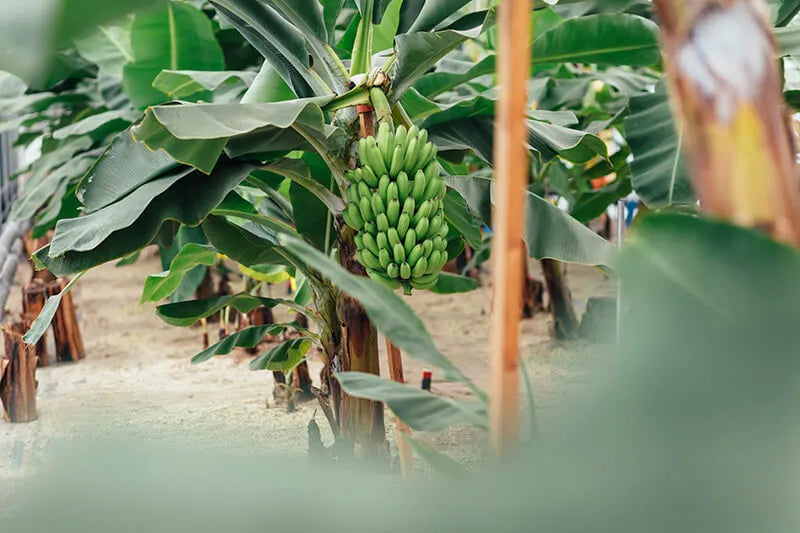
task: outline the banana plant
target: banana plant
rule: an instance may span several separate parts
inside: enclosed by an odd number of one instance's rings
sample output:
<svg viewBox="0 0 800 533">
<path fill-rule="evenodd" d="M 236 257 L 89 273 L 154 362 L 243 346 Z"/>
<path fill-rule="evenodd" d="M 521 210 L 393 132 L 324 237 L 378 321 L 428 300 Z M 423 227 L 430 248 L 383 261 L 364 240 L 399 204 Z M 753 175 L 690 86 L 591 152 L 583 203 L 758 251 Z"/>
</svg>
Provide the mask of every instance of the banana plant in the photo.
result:
<svg viewBox="0 0 800 533">
<path fill-rule="evenodd" d="M 212 0 L 210 14 L 223 27 L 237 31 L 264 59 L 256 76 L 197 69 L 219 69 L 219 63 L 182 68 L 147 50 L 122 65 L 123 89 L 137 105 L 147 105 L 143 118 L 116 136 L 76 188 L 83 216 L 59 219 L 52 243 L 36 253 L 36 260 L 57 274 L 74 274 L 133 253 L 149 244 L 173 241 L 180 227 L 201 227 L 211 249 L 248 268 L 280 264 L 304 279 L 311 299 L 303 301 L 235 294 L 211 299 L 179 301 L 159 306 L 158 315 L 171 324 L 186 326 L 227 306 L 246 312 L 258 306 L 286 306 L 306 315 L 315 326 L 303 338 L 254 360 L 255 367 L 288 369 L 303 359 L 312 341 L 322 345 L 326 366 L 323 385 L 332 392 L 331 420 L 336 435 L 378 449 L 383 447 L 382 412 L 378 404 L 349 396 L 346 392 L 387 402 L 412 428 L 428 428 L 442 424 L 413 406 L 445 402 L 458 414 L 451 419 L 485 422 L 485 396 L 435 348 L 423 324 L 391 289 L 363 277 L 364 269 L 355 258 L 354 231 L 343 222 L 349 171 L 357 164 L 356 140 L 364 135 L 360 124 L 373 118 L 355 108 L 373 103 L 369 91 L 380 90 L 396 123 L 428 130 L 449 185 L 443 206 L 448 227 L 447 250 L 455 255 L 466 241 L 480 245 L 480 215 L 469 202 L 475 190 L 488 199 L 491 182 L 445 172 L 456 169 L 466 155 L 491 163 L 491 131 L 495 97 L 492 90 L 449 101 L 422 94 L 427 74 L 459 57 L 494 26 L 494 9 L 476 9 L 467 2 L 305 2 Z M 577 221 L 532 192 L 528 202 L 531 231 L 528 244 L 532 254 L 595 265 L 608 265 L 612 248 Z M 465 381 L 474 391 L 479 404 L 463 405 L 364 375 L 377 373 L 377 328 L 408 354 L 442 369 L 442 376 Z M 530 149 L 536 161 L 564 160 L 579 165 L 596 158 L 608 161 L 607 147 L 596 134 L 571 127 L 569 113 L 529 110 Z M 239 346 L 253 346 L 266 334 L 286 326 L 277 324 L 244 329 L 195 356 L 196 362 Z M 224 100 L 196 96 L 226 83 L 233 77 L 248 87 L 243 97 Z M 431 290 L 441 292 L 469 289 L 472 282 L 455 276 L 441 276 Z M 164 15 L 136 14 L 131 27 L 158 27 Z M 167 16 L 179 17 L 188 5 L 171 2 Z M 166 95 L 159 102 L 138 75 Z M 164 274 L 179 277 L 186 264 Z M 195 14 L 193 23 L 205 25 Z"/>
<path fill-rule="evenodd" d="M 123 90 L 147 106 L 143 117 L 116 136 L 76 188 L 82 215 L 59 219 L 52 244 L 36 253 L 37 260 L 58 274 L 73 274 L 131 254 L 152 243 L 168 243 L 189 227 L 202 229 L 208 253 L 221 253 L 249 270 L 279 265 L 304 280 L 304 297 L 284 300 L 239 293 L 211 299 L 176 301 L 158 307 L 159 317 L 182 327 L 229 306 L 245 312 L 260 306 L 286 306 L 308 316 L 313 325 L 303 338 L 256 358 L 255 367 L 287 370 L 303 360 L 312 341 L 322 345 L 326 366 L 323 384 L 333 392 L 332 425 L 340 437 L 381 447 L 382 419 L 374 404 L 350 398 L 344 392 L 385 402 L 413 428 L 427 429 L 451 422 L 428 415 L 418 406 L 444 402 L 456 421 L 485 424 L 484 395 L 436 349 L 420 321 L 397 294 L 366 277 L 355 256 L 354 231 L 344 223 L 349 171 L 357 165 L 357 139 L 363 136 L 361 122 L 373 119 L 355 107 L 373 104 L 370 92 L 378 88 L 389 102 L 393 122 L 427 130 L 448 187 L 443 206 L 448 227 L 447 250 L 456 253 L 465 242 L 480 246 L 482 223 L 491 224 L 492 129 L 495 99 L 492 9 L 476 9 L 468 2 L 305 2 L 214 0 L 204 14 L 212 25 L 241 36 L 264 59 L 257 71 L 223 71 L 219 62 L 196 66 L 135 60 L 122 62 Z M 694 202 L 679 157 L 680 134 L 676 134 L 659 80 L 658 29 L 644 3 L 629 3 L 614 10 L 576 9 L 581 3 L 537 7 L 531 14 L 536 24 L 528 129 L 532 162 L 526 238 L 530 256 L 607 267 L 613 249 L 582 224 L 631 187 L 656 207 Z M 366 374 L 377 372 L 377 328 L 409 355 L 441 368 L 446 377 L 464 381 L 476 392 L 477 406 L 445 401 Z M 277 323 L 244 329 L 194 356 L 195 363 L 229 351 L 235 346 L 255 346 L 264 336 L 290 326 Z M 204 260 L 185 245 L 162 276 L 173 283 Z M 469 281 L 443 275 L 432 291 L 468 290 Z M 601 190 L 589 189 L 588 181 L 615 171 L 617 182 Z M 570 213 L 559 210 L 543 197 L 554 192 L 570 201 Z M 647 128 L 663 127 L 662 146 L 655 146 Z M 170 8 L 179 18 L 187 4 L 173 3 Z M 204 27 L 196 13 L 190 19 Z"/>
</svg>

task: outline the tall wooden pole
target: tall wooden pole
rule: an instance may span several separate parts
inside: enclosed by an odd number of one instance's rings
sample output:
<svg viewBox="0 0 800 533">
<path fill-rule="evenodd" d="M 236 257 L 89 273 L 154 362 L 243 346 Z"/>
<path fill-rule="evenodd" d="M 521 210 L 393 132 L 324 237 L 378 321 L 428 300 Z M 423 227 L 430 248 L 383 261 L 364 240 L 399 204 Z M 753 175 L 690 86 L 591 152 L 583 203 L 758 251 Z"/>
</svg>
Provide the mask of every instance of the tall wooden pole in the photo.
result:
<svg viewBox="0 0 800 533">
<path fill-rule="evenodd" d="M 526 87 L 529 75 L 530 55 L 529 43 L 531 19 L 531 0 L 503 0 L 498 9 L 498 35 L 497 72 L 500 88 L 500 97 L 497 105 L 494 141 L 495 205 L 492 251 L 493 263 L 493 308 L 491 320 L 490 402 L 490 436 L 493 449 L 499 456 L 514 451 L 518 440 L 519 396 L 518 342 L 523 278 L 519 266 L 526 251 L 523 242 L 524 206 L 524 192 L 529 170 L 528 153 L 525 144 L 527 136 L 525 122 L 527 100 Z"/>
<path fill-rule="evenodd" d="M 800 188 L 798 184 L 794 142 L 782 93 L 782 83 L 774 38 L 765 15 L 766 11 L 763 0 L 656 0 L 655 4 L 661 19 L 663 44 L 673 103 L 686 140 L 684 144 L 691 166 L 693 184 L 703 210 L 737 224 L 761 229 L 778 240 L 800 246 Z"/>
<path fill-rule="evenodd" d="M 395 423 L 397 432 L 396 439 L 402 476 L 406 478 L 410 477 L 413 472 L 413 452 L 409 443 L 403 437 L 400 433 L 411 435 L 410 428 L 401 420 L 395 416 Z M 389 369 L 390 379 L 401 384 L 405 384 L 402 360 L 402 351 L 390 341 L 388 337 L 385 340 L 386 344 L 388 365 Z"/>
</svg>

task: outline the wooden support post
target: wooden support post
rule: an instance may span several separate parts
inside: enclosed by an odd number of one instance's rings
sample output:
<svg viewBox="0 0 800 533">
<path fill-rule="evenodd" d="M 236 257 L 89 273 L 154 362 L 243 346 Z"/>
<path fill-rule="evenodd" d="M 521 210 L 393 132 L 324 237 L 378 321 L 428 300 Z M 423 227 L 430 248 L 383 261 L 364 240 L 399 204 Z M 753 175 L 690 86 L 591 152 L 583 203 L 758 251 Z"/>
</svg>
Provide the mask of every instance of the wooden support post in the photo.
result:
<svg viewBox="0 0 800 533">
<path fill-rule="evenodd" d="M 35 278 L 22 288 L 22 322 L 26 332 L 31 326 L 40 313 L 48 297 L 48 289 L 46 284 L 40 279 Z M 46 338 L 46 334 L 42 336 L 35 346 L 35 352 L 38 359 L 38 365 L 44 367 L 48 365 Z"/>
<path fill-rule="evenodd" d="M 61 302 L 54 316 L 52 324 L 54 334 L 56 358 L 57 362 L 73 362 L 83 358 L 85 354 L 82 338 L 71 292 L 63 295 Z M 48 284 L 48 295 L 54 295 L 62 292 L 69 280 L 65 278 L 60 278 Z"/>
<path fill-rule="evenodd" d="M 503 0 L 498 9 L 498 36 L 497 71 L 501 94 L 497 104 L 494 141 L 495 187 L 494 235 L 492 240 L 493 272 L 493 310 L 491 320 L 490 403 L 490 438 L 494 452 L 499 456 L 514 451 L 518 440 L 519 395 L 518 342 L 522 292 L 521 260 L 526 251 L 523 244 L 524 202 L 524 191 L 529 171 L 526 143 L 527 137 L 525 123 L 527 100 L 526 88 L 530 69 L 530 47 L 531 4 L 529 0 Z"/>
<path fill-rule="evenodd" d="M 4 420 L 15 423 L 32 421 L 38 418 L 36 403 L 36 382 L 35 378 L 36 362 L 35 347 L 26 345 L 22 339 L 25 329 L 21 322 L 13 325 L 7 324 L 2 327 L 5 350 L 5 356 L 0 361 L 0 400 L 3 406 Z"/>
<path fill-rule="evenodd" d="M 404 478 L 410 477 L 413 473 L 413 452 L 408 441 L 405 440 L 401 434 L 411 435 L 411 429 L 401 420 L 395 416 L 395 423 L 397 432 L 396 439 L 400 461 L 401 473 Z M 390 378 L 394 381 L 403 384 L 405 383 L 404 376 L 401 350 L 387 338 L 385 339 Z"/>
<path fill-rule="evenodd" d="M 656 0 L 655 5 L 662 23 L 662 39 L 672 99 L 685 140 L 684 145 L 691 167 L 693 184 L 703 210 L 740 225 L 761 229 L 777 239 L 800 247 L 800 190 L 798 186 L 795 144 L 783 96 L 776 45 L 762 0 Z"/>
</svg>

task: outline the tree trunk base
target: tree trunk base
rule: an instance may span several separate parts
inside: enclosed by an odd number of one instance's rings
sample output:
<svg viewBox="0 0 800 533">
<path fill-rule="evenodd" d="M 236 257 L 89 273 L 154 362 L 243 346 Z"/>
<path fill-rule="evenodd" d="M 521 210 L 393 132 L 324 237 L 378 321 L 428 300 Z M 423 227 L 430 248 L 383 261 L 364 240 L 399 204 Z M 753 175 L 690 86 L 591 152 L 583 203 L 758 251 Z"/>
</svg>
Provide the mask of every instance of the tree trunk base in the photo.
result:
<svg viewBox="0 0 800 533">
<path fill-rule="evenodd" d="M 522 309 L 522 319 L 532 319 L 536 312 L 544 310 L 543 296 L 544 288 L 542 281 L 535 280 L 529 275 L 528 266 L 528 259 L 524 254 L 522 260 L 523 286 Z"/>
<path fill-rule="evenodd" d="M 74 304 L 71 293 L 65 293 L 62 298 L 60 305 L 54 316 L 52 324 L 54 334 L 56 358 L 57 362 L 72 362 L 77 361 L 85 357 L 84 347 Z M 47 285 L 49 296 L 61 293 L 69 281 L 65 278 L 60 278 Z"/>
<path fill-rule="evenodd" d="M 550 301 L 554 322 L 554 335 L 556 339 L 561 340 L 575 339 L 577 333 L 578 323 L 572 302 L 571 294 L 568 287 L 561 262 L 551 259 L 541 259 L 541 265 Z"/>
<path fill-rule="evenodd" d="M 21 238 L 26 259 L 27 257 L 31 263 L 32 269 L 32 280 L 38 280 L 45 283 L 48 283 L 56 280 L 56 276 L 46 269 L 38 270 L 34 268 L 30 259 L 35 252 L 44 246 L 50 243 L 52 239 L 52 232 L 49 232 L 45 235 L 39 238 L 35 239 L 32 236 L 32 231 L 30 230 Z"/>
<path fill-rule="evenodd" d="M 48 288 L 46 283 L 41 279 L 35 278 L 22 288 L 22 324 L 26 331 L 29 329 L 42 310 L 48 296 Z M 39 367 L 44 367 L 48 365 L 47 343 L 47 339 L 46 335 L 42 335 L 41 339 L 34 345 Z"/>
<path fill-rule="evenodd" d="M 14 423 L 30 422 L 38 418 L 36 403 L 36 390 L 37 384 L 35 379 L 36 361 L 35 347 L 26 345 L 22 339 L 25 328 L 21 322 L 13 325 L 7 324 L 2 327 L 5 349 L 5 356 L 0 362 L 0 400 L 3 406 L 4 420 Z"/>
</svg>

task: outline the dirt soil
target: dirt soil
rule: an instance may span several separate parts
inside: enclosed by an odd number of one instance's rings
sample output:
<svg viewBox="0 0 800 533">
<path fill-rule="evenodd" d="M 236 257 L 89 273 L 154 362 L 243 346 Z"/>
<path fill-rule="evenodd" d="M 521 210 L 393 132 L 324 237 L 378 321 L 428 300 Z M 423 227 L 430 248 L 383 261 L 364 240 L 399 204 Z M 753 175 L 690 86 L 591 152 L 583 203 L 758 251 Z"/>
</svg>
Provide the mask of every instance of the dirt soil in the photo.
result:
<svg viewBox="0 0 800 533">
<path fill-rule="evenodd" d="M 242 350 L 192 367 L 188 359 L 202 349 L 200 328 L 174 328 L 157 319 L 152 305 L 138 305 L 144 277 L 161 270 L 157 257 L 149 251 L 135 264 L 119 268 L 111 263 L 89 272 L 74 289 L 87 356 L 77 363 L 55 364 L 37 370 L 39 420 L 26 424 L 11 424 L 0 420 L 0 485 L 5 487 L 41 462 L 50 450 L 77 437 L 122 433 L 166 443 L 191 442 L 200 449 L 223 449 L 249 455 L 274 452 L 302 457 L 307 453 L 307 424 L 315 416 L 327 445 L 333 438 L 315 402 L 304 403 L 292 414 L 273 402 L 271 372 L 248 370 L 249 357 Z M 451 295 L 419 294 L 408 300 L 427 325 L 438 347 L 481 387 L 487 386 L 490 289 L 486 285 L 471 293 Z M 541 313 L 521 325 L 522 353 L 533 382 L 540 426 L 545 432 L 561 406 L 568 401 L 570 388 L 584 380 L 577 364 L 598 354 L 601 348 L 580 341 L 558 342 L 551 340 L 549 315 Z M 421 437 L 439 450 L 465 463 L 478 463 L 486 450 L 486 433 L 472 428 L 456 427 L 444 432 Z M 612 293 L 614 284 L 592 268 L 569 266 L 568 278 L 578 312 L 582 313 L 588 296 Z M 434 372 L 433 392 L 456 397 L 466 397 L 463 387 L 438 381 Z M 406 357 L 406 380 L 419 387 L 423 365 Z M 311 373 L 316 383 L 322 365 L 317 355 L 311 359 Z M 20 290 L 16 286 L 8 307 L 18 315 Z M 393 424 L 387 413 L 390 442 L 394 450 Z M 18 285 L 31 275 L 22 268 L 18 274 Z M 539 265 L 532 263 L 531 272 L 540 279 Z"/>
</svg>

